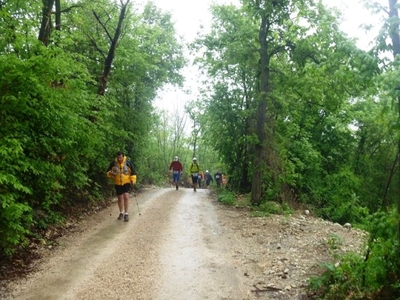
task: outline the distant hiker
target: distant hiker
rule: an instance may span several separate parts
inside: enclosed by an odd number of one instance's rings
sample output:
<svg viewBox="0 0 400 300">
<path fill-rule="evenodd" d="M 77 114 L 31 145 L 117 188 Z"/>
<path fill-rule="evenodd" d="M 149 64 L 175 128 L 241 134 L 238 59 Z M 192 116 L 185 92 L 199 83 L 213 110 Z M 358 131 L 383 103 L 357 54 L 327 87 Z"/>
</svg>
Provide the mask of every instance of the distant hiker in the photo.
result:
<svg viewBox="0 0 400 300">
<path fill-rule="evenodd" d="M 213 179 L 211 175 L 207 169 L 204 175 L 204 178 L 206 185 L 207 188 L 209 186 L 212 181 L 213 183 Z"/>
<path fill-rule="evenodd" d="M 222 173 L 222 185 L 226 185 L 227 183 L 227 175 L 224 173 Z"/>
<path fill-rule="evenodd" d="M 177 190 L 179 189 L 179 185 L 180 175 L 182 171 L 183 173 L 183 167 L 180 161 L 179 160 L 178 156 L 175 156 L 174 161 L 171 162 L 169 169 L 173 174 L 173 181 L 176 187 L 176 191 Z"/>
<path fill-rule="evenodd" d="M 222 181 L 222 172 L 221 174 L 218 170 L 214 175 L 215 180 L 218 188 L 219 186 L 220 188 Z"/>
<path fill-rule="evenodd" d="M 198 174 L 198 187 L 201 188 L 202 188 L 204 179 L 204 175 L 202 171 L 201 170 Z"/>
<path fill-rule="evenodd" d="M 197 161 L 196 157 L 194 157 L 192 162 L 189 168 L 189 172 L 191 173 L 193 188 L 195 192 L 196 190 L 196 185 L 198 181 L 198 176 L 200 171 L 200 167 Z"/>
<path fill-rule="evenodd" d="M 131 189 L 131 184 L 136 184 L 136 172 L 132 163 L 127 158 L 122 151 L 118 151 L 115 160 L 111 162 L 107 170 L 107 175 L 109 178 L 113 178 L 116 192 L 118 200 L 118 204 L 119 212 L 118 220 L 123 220 L 128 223 L 129 219 L 128 213 L 129 203 L 129 193 Z"/>
</svg>

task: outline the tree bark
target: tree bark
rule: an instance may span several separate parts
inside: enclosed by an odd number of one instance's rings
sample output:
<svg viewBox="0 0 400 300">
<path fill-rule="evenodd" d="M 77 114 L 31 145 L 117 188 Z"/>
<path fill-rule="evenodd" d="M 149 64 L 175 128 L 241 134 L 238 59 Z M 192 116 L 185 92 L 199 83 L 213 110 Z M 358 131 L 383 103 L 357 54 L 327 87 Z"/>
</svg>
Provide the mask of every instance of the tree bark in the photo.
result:
<svg viewBox="0 0 400 300">
<path fill-rule="evenodd" d="M 52 25 L 51 16 L 55 0 L 42 0 L 43 5 L 42 12 L 42 16 L 41 27 L 40 27 L 38 39 L 46 46 L 48 46 L 51 32 Z"/>
<path fill-rule="evenodd" d="M 56 10 L 55 15 L 55 29 L 57 30 L 61 30 L 61 5 L 60 0 L 55 0 L 55 6 Z"/>
<path fill-rule="evenodd" d="M 267 102 L 269 90 L 269 68 L 270 58 L 268 52 L 267 32 L 268 30 L 268 21 L 267 17 L 262 17 L 259 32 L 260 54 L 260 97 L 257 110 L 257 115 L 256 132 L 258 140 L 257 144 L 255 146 L 255 150 L 253 164 L 252 191 L 251 201 L 252 205 L 259 205 L 263 197 L 262 182 L 263 173 L 265 166 L 266 132 L 267 108 Z"/>
</svg>

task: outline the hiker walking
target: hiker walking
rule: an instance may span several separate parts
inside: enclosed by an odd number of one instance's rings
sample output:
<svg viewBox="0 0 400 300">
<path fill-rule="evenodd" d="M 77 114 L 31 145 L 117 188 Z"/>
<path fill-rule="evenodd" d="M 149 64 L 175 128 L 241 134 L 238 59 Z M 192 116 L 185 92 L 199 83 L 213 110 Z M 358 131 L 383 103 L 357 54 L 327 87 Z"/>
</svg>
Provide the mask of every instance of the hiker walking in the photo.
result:
<svg viewBox="0 0 400 300">
<path fill-rule="evenodd" d="M 221 174 L 218 170 L 214 175 L 215 180 L 218 188 L 219 186 L 220 188 L 222 181 L 222 172 Z"/>
<path fill-rule="evenodd" d="M 169 169 L 173 174 L 173 181 L 176 187 L 176 191 L 177 190 L 179 189 L 179 185 L 180 175 L 183 171 L 183 167 L 180 161 L 179 160 L 178 156 L 175 156 L 174 161 L 171 162 Z"/>
<path fill-rule="evenodd" d="M 196 157 L 194 157 L 192 162 L 189 168 L 189 172 L 191 173 L 193 188 L 195 192 L 196 190 L 196 185 L 198 181 L 198 176 L 200 171 L 200 167 L 197 161 Z"/>
<path fill-rule="evenodd" d="M 202 188 L 204 179 L 204 175 L 202 171 L 201 170 L 198 174 L 198 187 L 201 188 Z"/>
<path fill-rule="evenodd" d="M 118 200 L 118 204 L 119 212 L 118 220 L 123 220 L 128 223 L 129 220 L 128 212 L 129 204 L 129 195 L 131 188 L 131 184 L 136 184 L 136 172 L 132 163 L 127 158 L 122 151 L 118 151 L 115 160 L 111 162 L 107 170 L 107 177 L 114 179 L 115 188 Z"/>
<path fill-rule="evenodd" d="M 211 175 L 207 169 L 204 175 L 204 179 L 206 184 L 207 189 L 208 187 L 209 186 L 212 181 L 213 183 L 213 179 Z"/>
</svg>

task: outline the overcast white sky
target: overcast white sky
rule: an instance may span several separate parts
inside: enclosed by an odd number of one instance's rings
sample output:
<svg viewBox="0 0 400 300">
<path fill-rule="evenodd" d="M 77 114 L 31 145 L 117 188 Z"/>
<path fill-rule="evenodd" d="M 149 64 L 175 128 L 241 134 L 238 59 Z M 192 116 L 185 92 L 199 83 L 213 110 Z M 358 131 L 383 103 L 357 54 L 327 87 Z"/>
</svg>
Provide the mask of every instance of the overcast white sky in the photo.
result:
<svg viewBox="0 0 400 300">
<path fill-rule="evenodd" d="M 184 37 L 187 42 L 193 41 L 196 37 L 202 24 L 206 29 L 211 20 L 209 10 L 209 6 L 213 3 L 223 4 L 232 3 L 238 3 L 238 0 L 198 0 L 194 1 L 184 0 L 152 0 L 158 7 L 172 14 L 178 34 Z M 341 29 L 351 37 L 359 39 L 357 45 L 363 49 L 368 49 L 371 41 L 372 37 L 376 36 L 376 33 L 366 33 L 360 29 L 360 25 L 370 22 L 378 22 L 360 3 L 360 0 L 324 0 L 328 6 L 337 6 L 344 14 L 345 21 L 342 25 Z M 171 111 L 178 109 L 183 109 L 184 104 L 189 100 L 195 100 L 198 95 L 198 75 L 195 69 L 189 69 L 184 72 L 187 82 L 185 89 L 191 91 L 189 95 L 184 93 L 181 89 L 168 87 L 161 93 L 156 101 L 156 106 Z M 387 0 L 376 0 L 386 5 Z"/>
</svg>

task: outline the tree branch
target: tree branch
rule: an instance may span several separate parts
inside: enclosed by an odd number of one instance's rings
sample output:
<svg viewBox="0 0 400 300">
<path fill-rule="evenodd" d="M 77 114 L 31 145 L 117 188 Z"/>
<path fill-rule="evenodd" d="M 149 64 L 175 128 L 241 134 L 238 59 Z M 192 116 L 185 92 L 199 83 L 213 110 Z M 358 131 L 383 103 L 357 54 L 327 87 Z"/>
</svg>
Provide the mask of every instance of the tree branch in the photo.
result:
<svg viewBox="0 0 400 300">
<path fill-rule="evenodd" d="M 100 18 L 93 9 L 93 14 L 98 22 L 104 30 L 106 33 L 110 41 L 111 43 L 113 39 L 111 35 L 105 25 L 100 19 Z"/>
</svg>

